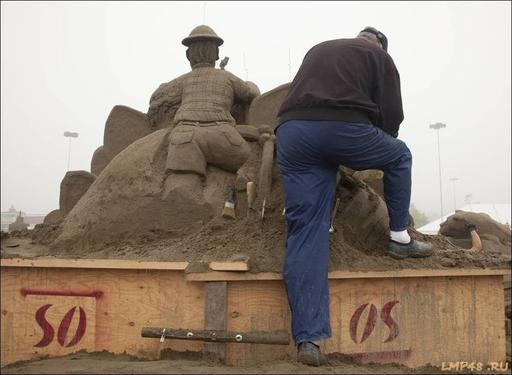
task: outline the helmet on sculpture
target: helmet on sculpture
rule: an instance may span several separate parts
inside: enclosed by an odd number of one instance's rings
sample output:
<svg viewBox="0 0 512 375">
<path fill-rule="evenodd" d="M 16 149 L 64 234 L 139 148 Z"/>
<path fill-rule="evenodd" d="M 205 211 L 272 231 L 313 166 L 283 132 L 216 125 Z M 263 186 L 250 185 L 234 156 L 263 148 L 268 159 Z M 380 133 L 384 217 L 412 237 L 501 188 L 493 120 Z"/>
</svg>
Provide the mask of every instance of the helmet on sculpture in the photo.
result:
<svg viewBox="0 0 512 375">
<path fill-rule="evenodd" d="M 217 46 L 223 45 L 223 39 L 218 36 L 211 27 L 205 25 L 201 25 L 194 28 L 191 32 L 188 37 L 187 37 L 182 40 L 182 44 L 188 47 L 192 43 L 198 41 L 212 40 L 216 42 Z"/>
</svg>

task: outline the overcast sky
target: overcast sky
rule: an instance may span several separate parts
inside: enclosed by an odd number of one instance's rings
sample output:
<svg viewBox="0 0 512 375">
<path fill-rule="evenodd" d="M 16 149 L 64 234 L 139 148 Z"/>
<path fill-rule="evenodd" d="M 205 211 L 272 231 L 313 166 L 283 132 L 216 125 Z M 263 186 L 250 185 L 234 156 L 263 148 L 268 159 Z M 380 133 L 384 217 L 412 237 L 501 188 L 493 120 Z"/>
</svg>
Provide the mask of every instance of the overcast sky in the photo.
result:
<svg viewBox="0 0 512 375">
<path fill-rule="evenodd" d="M 204 23 L 212 27 L 225 42 L 220 48 L 220 57 L 230 56 L 227 69 L 242 78 L 255 82 L 263 93 L 291 80 L 309 48 L 324 40 L 353 37 L 365 26 L 375 26 L 388 36 L 390 53 L 400 73 L 405 117 L 399 134 L 413 152 L 413 203 L 433 219 L 439 212 L 439 174 L 436 130 L 429 129 L 429 123 L 442 122 L 448 126 L 440 132 L 444 213 L 454 209 L 454 184 L 449 178 L 459 178 L 455 185 L 457 206 L 463 206 L 466 194 L 472 194 L 472 202 L 491 203 L 511 203 L 511 3 L 506 2 L 197 2 L 1 2 L 1 208 L 3 212 L 12 205 L 26 212 L 45 214 L 58 207 L 60 183 L 68 168 L 68 138 L 62 137 L 65 131 L 79 132 L 79 138 L 72 140 L 70 170 L 89 170 L 93 151 L 103 143 L 104 124 L 112 107 L 120 103 L 146 113 L 151 94 L 158 86 L 190 70 L 181 41 L 196 26 Z"/>
</svg>

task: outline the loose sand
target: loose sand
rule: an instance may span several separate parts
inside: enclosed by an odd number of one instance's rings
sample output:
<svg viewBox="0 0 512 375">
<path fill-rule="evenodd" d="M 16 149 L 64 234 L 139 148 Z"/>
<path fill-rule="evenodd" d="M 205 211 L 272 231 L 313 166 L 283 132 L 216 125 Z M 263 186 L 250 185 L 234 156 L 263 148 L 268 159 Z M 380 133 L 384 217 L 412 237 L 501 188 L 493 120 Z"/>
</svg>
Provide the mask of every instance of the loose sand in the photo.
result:
<svg viewBox="0 0 512 375">
<path fill-rule="evenodd" d="M 428 366 L 416 369 L 411 369 L 403 366 L 392 364 L 361 364 L 351 357 L 338 354 L 328 356 L 328 364 L 317 368 L 305 366 L 294 361 L 269 361 L 255 366 L 227 366 L 203 360 L 195 353 L 188 355 L 169 353 L 165 353 L 162 359 L 154 361 L 143 361 L 127 355 L 115 355 L 104 352 L 87 354 L 83 352 L 73 354 L 63 357 L 23 362 L 2 368 L 2 374 L 83 374 L 91 373 L 106 374 L 257 374 L 392 374 L 439 374 L 443 372 L 438 368 Z"/>
</svg>

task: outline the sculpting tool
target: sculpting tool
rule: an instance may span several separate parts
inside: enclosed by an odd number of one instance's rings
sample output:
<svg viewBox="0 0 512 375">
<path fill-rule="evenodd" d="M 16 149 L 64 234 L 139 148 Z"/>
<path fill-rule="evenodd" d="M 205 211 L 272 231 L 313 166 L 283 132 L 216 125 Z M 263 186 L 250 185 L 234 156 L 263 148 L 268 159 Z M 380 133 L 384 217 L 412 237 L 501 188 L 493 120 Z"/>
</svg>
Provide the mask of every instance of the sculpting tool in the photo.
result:
<svg viewBox="0 0 512 375">
<path fill-rule="evenodd" d="M 329 231 L 329 233 L 334 233 L 335 231 L 334 226 L 333 226 L 336 214 L 339 206 L 340 200 L 340 198 L 337 198 L 335 204 L 335 206 L 332 213 L 331 220 L 331 225 Z"/>
</svg>

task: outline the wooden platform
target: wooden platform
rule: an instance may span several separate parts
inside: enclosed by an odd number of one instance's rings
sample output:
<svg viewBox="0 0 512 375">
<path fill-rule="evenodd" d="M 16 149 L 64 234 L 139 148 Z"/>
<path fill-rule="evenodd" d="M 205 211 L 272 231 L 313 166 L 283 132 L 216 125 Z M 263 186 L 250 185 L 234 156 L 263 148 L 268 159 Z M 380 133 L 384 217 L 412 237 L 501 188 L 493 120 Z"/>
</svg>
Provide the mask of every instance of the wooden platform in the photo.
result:
<svg viewBox="0 0 512 375">
<path fill-rule="evenodd" d="M 201 342 L 149 339 L 141 337 L 141 328 L 147 326 L 198 329 L 210 329 L 221 323 L 229 331 L 290 331 L 290 314 L 280 274 L 219 271 L 203 273 L 185 273 L 187 262 L 142 262 L 123 260 L 73 260 L 50 258 L 32 259 L 1 259 L 1 342 L 2 366 L 13 362 L 46 356 L 57 356 L 80 350 L 125 353 L 149 359 L 157 359 L 162 349 L 168 348 L 178 351 L 203 351 L 205 347 Z M 510 270 L 468 269 L 404 270 L 384 272 L 348 272 L 336 271 L 330 273 L 330 303 L 332 338 L 323 344 L 323 351 L 354 354 L 364 361 L 397 362 L 413 367 L 429 364 L 440 366 L 442 362 L 473 361 L 488 362 L 505 360 L 505 341 L 503 275 L 510 275 Z M 223 354 L 228 364 L 253 364 L 263 360 L 293 358 L 295 354 L 293 344 L 286 346 L 228 343 Z M 205 320 L 206 290 L 226 289 L 225 317 L 218 322 Z M 220 288 L 211 288 L 217 281 Z"/>
</svg>

